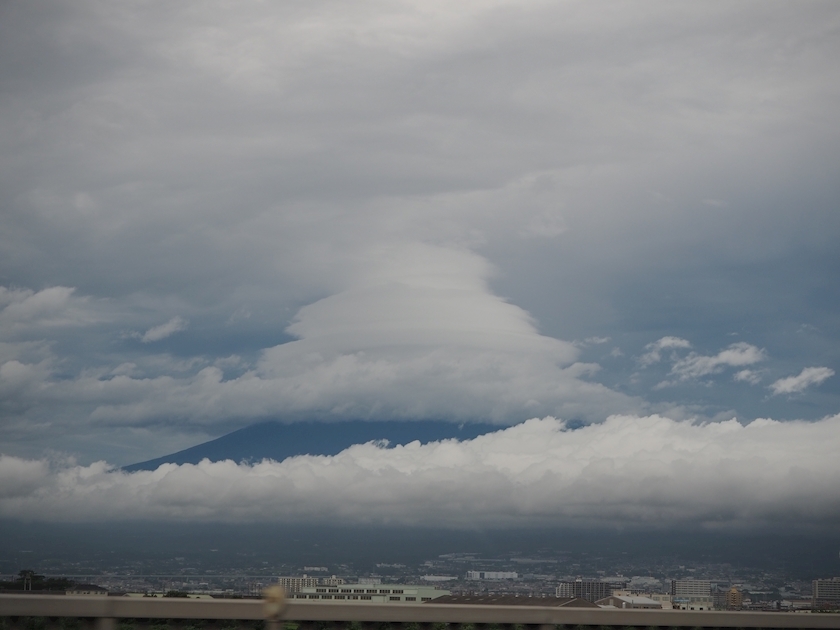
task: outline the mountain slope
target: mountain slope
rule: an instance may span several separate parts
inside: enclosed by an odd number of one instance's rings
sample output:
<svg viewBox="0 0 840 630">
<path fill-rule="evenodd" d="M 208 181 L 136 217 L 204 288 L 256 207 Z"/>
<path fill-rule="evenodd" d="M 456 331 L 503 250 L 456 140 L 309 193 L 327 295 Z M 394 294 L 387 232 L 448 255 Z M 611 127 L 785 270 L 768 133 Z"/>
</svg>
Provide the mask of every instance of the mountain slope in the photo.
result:
<svg viewBox="0 0 840 630">
<path fill-rule="evenodd" d="M 172 454 L 123 467 L 124 471 L 154 470 L 163 463 L 187 464 L 195 464 L 206 458 L 212 461 L 230 460 L 254 462 L 267 458 L 279 461 L 295 455 L 334 455 L 354 444 L 360 444 L 375 440 L 388 440 L 390 445 L 405 444 L 415 440 L 425 443 L 451 438 L 464 440 L 504 428 L 486 423 L 475 423 L 459 425 L 443 421 L 355 421 L 339 422 L 301 422 L 297 423 L 265 422 L 249 426 L 218 438 Z"/>
</svg>

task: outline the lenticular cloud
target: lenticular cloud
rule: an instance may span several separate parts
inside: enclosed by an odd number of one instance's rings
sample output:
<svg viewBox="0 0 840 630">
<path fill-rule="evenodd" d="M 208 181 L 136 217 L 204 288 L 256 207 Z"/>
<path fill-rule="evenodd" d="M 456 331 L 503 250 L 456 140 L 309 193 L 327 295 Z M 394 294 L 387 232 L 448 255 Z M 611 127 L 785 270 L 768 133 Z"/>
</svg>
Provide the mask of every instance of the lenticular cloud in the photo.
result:
<svg viewBox="0 0 840 630">
<path fill-rule="evenodd" d="M 371 443 L 352 447 L 333 457 L 300 456 L 280 462 L 267 460 L 253 465 L 204 461 L 197 465 L 164 464 L 154 471 L 122 472 L 100 462 L 88 466 L 58 465 L 6 456 L 0 457 L 0 517 L 76 521 L 128 519 L 305 522 L 327 519 L 344 523 L 384 523 L 456 527 L 589 524 L 658 525 L 685 523 L 728 526 L 835 522 L 840 515 L 840 459 L 836 458 L 840 421 L 839 415 L 810 423 L 758 419 L 745 426 L 735 421 L 697 425 L 661 417 L 612 416 L 602 423 L 572 430 L 554 418 L 537 419 L 471 440 L 387 447 Z"/>
</svg>

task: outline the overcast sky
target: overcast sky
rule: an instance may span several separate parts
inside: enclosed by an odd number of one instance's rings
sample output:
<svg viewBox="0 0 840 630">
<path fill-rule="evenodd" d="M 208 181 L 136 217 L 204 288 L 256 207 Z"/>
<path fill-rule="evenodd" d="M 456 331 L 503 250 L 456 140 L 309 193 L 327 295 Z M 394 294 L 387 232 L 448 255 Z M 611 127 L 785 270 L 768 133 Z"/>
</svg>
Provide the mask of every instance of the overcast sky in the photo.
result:
<svg viewBox="0 0 840 630">
<path fill-rule="evenodd" d="M 536 514 L 520 506 L 482 509 L 481 466 L 490 466 L 539 504 L 552 475 L 578 475 L 610 449 L 611 427 L 628 436 L 613 469 L 589 489 L 611 506 L 603 513 L 547 508 L 549 518 L 631 518 L 613 498 L 619 470 L 636 479 L 676 464 L 704 466 L 700 452 L 780 470 L 791 485 L 776 500 L 693 513 L 672 488 L 662 490 L 670 519 L 772 520 L 814 473 L 837 475 L 840 337 L 840 6 L 835 2 L 372 2 L 34 2 L 0 4 L 0 454 L 0 514 L 26 517 L 87 486 L 70 481 L 104 475 L 103 486 L 133 488 L 155 502 L 155 476 L 108 473 L 107 468 L 167 454 L 261 420 L 424 419 L 495 422 L 503 427 L 533 418 L 550 418 L 497 434 L 501 450 L 526 442 L 546 469 L 540 481 L 492 460 L 489 442 L 468 442 L 435 476 L 412 475 L 411 497 L 434 479 L 459 479 L 471 510 L 496 523 L 503 513 Z M 413 471 L 432 451 L 371 451 Z M 415 509 L 398 502 L 369 507 L 378 519 L 410 520 Z M 231 465 L 229 483 L 259 486 L 273 475 Z M 653 433 L 661 456 L 649 469 L 631 464 Z M 758 484 L 748 466 L 732 468 L 748 497 Z M 823 518 L 839 514 L 838 496 L 826 490 Z M 562 472 L 549 463 L 574 451 L 576 464 Z M 299 518 L 331 511 L 319 503 L 300 510 Z M 722 428 L 740 437 L 718 452 Z M 18 489 L 22 469 L 33 474 L 25 496 Z M 201 512 L 160 510 L 161 517 L 194 517 Z M 746 446 L 758 426 L 763 433 L 760 449 Z M 355 467 L 360 449 L 334 465 Z M 171 485 L 199 473 L 174 470 Z M 580 490 L 563 482 L 562 497 Z"/>
</svg>

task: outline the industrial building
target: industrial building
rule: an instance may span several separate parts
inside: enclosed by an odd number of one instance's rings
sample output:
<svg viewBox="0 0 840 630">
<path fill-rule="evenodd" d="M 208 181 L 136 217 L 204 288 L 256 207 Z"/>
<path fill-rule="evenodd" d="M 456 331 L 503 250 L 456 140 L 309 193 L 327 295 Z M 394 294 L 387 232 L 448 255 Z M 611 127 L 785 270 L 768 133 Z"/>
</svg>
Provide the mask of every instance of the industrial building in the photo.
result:
<svg viewBox="0 0 840 630">
<path fill-rule="evenodd" d="M 599 600 L 595 602 L 598 606 L 603 607 L 626 609 L 662 609 L 661 603 L 650 598 L 642 596 L 626 595 L 621 596 L 613 595 Z"/>
</svg>

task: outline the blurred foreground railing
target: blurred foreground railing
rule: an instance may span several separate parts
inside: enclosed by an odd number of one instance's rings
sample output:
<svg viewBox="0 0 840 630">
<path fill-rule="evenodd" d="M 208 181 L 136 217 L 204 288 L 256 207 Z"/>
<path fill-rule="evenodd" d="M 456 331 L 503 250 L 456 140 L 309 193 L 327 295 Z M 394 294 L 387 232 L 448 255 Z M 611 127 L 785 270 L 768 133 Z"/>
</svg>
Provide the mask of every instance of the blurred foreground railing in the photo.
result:
<svg viewBox="0 0 840 630">
<path fill-rule="evenodd" d="M 292 622 L 302 630 L 314 630 L 347 628 L 384 630 L 384 624 L 403 630 L 410 624 L 420 630 L 446 630 L 446 625 L 462 628 L 470 624 L 477 630 L 491 630 L 490 625 L 502 630 L 513 630 L 513 626 L 523 626 L 523 630 L 554 630 L 556 626 L 563 628 L 587 627 L 618 628 L 840 628 L 840 614 L 749 612 L 702 612 L 510 606 L 441 604 L 312 603 L 290 600 L 279 617 L 268 621 L 267 627 L 281 630 Z M 267 609 L 263 600 L 226 600 L 85 596 L 0 595 L 0 630 L 140 630 L 147 627 L 153 630 L 190 630 L 218 628 L 222 630 L 261 630 L 265 628 Z"/>
</svg>

